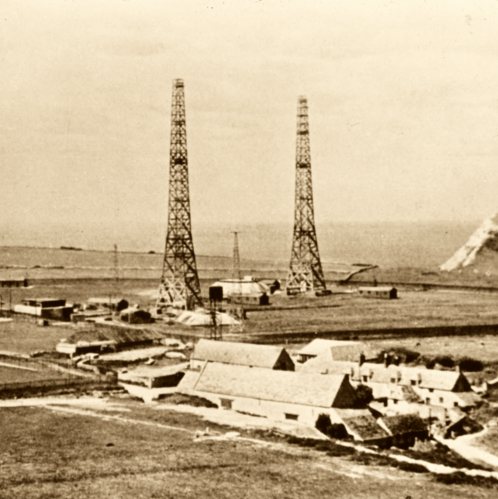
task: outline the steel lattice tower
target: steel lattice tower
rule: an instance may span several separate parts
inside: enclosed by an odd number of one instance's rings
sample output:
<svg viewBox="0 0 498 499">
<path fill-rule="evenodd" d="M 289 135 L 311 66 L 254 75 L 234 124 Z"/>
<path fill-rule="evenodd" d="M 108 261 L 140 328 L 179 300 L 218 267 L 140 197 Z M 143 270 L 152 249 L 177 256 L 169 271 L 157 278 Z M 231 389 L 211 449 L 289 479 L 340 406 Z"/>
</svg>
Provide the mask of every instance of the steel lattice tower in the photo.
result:
<svg viewBox="0 0 498 499">
<path fill-rule="evenodd" d="M 173 82 L 171 120 L 169 183 L 168 222 L 161 282 L 159 290 L 158 308 L 169 306 L 191 309 L 198 305 L 202 305 L 200 293 L 200 287 L 192 238 L 188 170 L 184 81 L 176 78 Z"/>
<path fill-rule="evenodd" d="M 326 291 L 326 286 L 319 254 L 314 218 L 312 178 L 307 99 L 301 96 L 298 100 L 297 129 L 296 160 L 295 211 L 293 238 L 290 265 L 286 283 L 287 294 L 294 294 L 309 291 Z"/>
</svg>

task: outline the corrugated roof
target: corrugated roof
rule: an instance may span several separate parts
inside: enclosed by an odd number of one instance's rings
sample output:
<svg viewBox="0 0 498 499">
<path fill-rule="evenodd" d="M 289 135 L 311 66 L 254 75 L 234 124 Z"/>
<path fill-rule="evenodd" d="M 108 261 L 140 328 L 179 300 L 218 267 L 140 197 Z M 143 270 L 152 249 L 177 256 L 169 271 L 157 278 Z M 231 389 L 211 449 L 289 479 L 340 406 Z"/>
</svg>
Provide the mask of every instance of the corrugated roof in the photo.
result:
<svg viewBox="0 0 498 499">
<path fill-rule="evenodd" d="M 212 326 L 213 320 L 211 313 L 208 310 L 198 309 L 194 311 L 186 310 L 180 313 L 180 314 L 175 320 L 179 323 L 189 326 Z M 241 322 L 224 312 L 216 311 L 216 322 L 218 326 L 227 325 L 239 325 Z"/>
<path fill-rule="evenodd" d="M 357 288 L 361 291 L 365 291 L 384 292 L 389 292 L 395 288 L 391 286 L 364 286 Z"/>
<path fill-rule="evenodd" d="M 214 283 L 210 286 L 221 286 L 223 289 L 223 296 L 228 297 L 241 294 L 246 295 L 258 295 L 269 292 L 269 287 L 265 283 L 248 278 L 243 279 L 231 279 L 221 280 Z"/>
<path fill-rule="evenodd" d="M 219 341 L 205 339 L 201 339 L 196 345 L 190 359 L 195 360 L 215 362 L 238 365 L 261 367 L 272 369 L 282 355 L 286 355 L 291 363 L 294 364 L 283 347 L 243 343 Z"/>
<path fill-rule="evenodd" d="M 187 370 L 189 365 L 188 363 L 182 363 L 178 364 L 163 366 L 140 366 L 125 373 L 120 373 L 119 376 L 120 379 L 147 378 L 153 378 L 172 375 Z"/>
<path fill-rule="evenodd" d="M 196 382 L 192 386 L 192 377 L 188 377 L 185 384 L 180 382 L 179 389 L 190 388 L 196 391 L 214 393 L 219 395 L 250 398 L 271 401 L 329 408 L 333 406 L 341 391 L 352 390 L 346 376 L 324 376 L 315 374 L 299 373 L 292 371 L 282 371 L 214 363 L 208 362 L 200 371 Z M 355 400 L 351 400 L 352 405 Z"/>
</svg>

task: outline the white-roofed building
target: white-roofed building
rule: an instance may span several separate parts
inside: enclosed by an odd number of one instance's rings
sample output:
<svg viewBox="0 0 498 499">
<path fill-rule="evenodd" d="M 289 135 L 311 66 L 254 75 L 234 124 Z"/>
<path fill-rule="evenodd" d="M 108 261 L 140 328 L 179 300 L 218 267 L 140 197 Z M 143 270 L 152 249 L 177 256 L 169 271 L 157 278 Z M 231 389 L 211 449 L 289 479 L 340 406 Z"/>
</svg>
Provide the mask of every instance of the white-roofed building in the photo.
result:
<svg viewBox="0 0 498 499">
<path fill-rule="evenodd" d="M 301 362 L 311 361 L 309 360 L 320 356 L 321 360 L 326 362 L 335 361 L 358 361 L 363 354 L 364 361 L 375 358 L 375 354 L 371 348 L 363 342 L 357 341 L 333 340 L 317 338 L 313 340 L 303 348 L 297 352 L 298 360 Z"/>
<path fill-rule="evenodd" d="M 192 369 L 200 368 L 207 362 L 213 362 L 234 365 L 240 365 L 252 367 L 281 370 L 294 371 L 294 363 L 285 349 L 277 346 L 223 341 L 218 341 L 206 339 L 201 339 L 195 346 L 190 359 Z"/>
<path fill-rule="evenodd" d="M 300 369 L 304 372 L 315 372 L 325 374 L 348 374 L 353 384 L 363 384 L 369 386 L 372 390 L 374 399 L 384 399 L 387 407 L 393 407 L 400 403 L 421 404 L 449 409 L 454 408 L 465 408 L 474 406 L 479 398 L 472 390 L 469 383 L 464 374 L 458 371 L 449 371 L 394 365 L 385 366 L 384 364 L 367 362 L 362 364 L 356 362 L 340 361 L 320 362 L 321 358 L 317 358 L 307 362 Z"/>
<path fill-rule="evenodd" d="M 244 279 L 222 279 L 212 284 L 211 287 L 220 286 L 223 290 L 223 298 L 228 299 L 235 298 L 242 299 L 242 297 L 251 297 L 255 299 L 264 295 L 267 296 L 270 294 L 270 289 L 268 285 L 261 281 L 256 280 L 250 276 L 244 276 Z"/>
<path fill-rule="evenodd" d="M 245 366 L 206 362 L 199 371 L 188 371 L 178 386 L 179 392 L 204 398 L 216 404 L 221 408 L 264 417 L 275 420 L 291 420 L 314 426 L 319 415 L 324 414 L 329 415 L 332 423 L 342 423 L 341 419 L 335 411 L 334 408 L 354 408 L 356 401 L 356 394 L 346 375 L 324 376 L 312 373 L 300 373 Z"/>
<path fill-rule="evenodd" d="M 198 326 L 209 327 L 213 325 L 213 318 L 210 311 L 198 308 L 194 311 L 186 310 L 181 312 L 175 319 L 175 321 L 186 326 L 196 327 Z M 227 313 L 218 311 L 215 314 L 217 326 L 235 326 L 240 325 L 240 321 Z"/>
</svg>

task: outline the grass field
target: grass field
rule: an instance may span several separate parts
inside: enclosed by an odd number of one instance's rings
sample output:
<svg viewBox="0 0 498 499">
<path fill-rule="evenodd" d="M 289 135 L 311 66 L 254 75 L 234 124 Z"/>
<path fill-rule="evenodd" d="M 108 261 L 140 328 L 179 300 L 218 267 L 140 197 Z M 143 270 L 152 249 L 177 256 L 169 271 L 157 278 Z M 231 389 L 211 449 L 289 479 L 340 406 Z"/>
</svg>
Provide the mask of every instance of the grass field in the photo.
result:
<svg viewBox="0 0 498 499">
<path fill-rule="evenodd" d="M 10 351 L 24 353 L 29 353 L 38 350 L 53 350 L 60 339 L 69 335 L 73 330 L 70 325 L 65 326 L 43 327 L 37 326 L 33 319 L 22 319 L 16 318 L 13 322 L 5 323 L 0 323 L 0 350 Z"/>
<path fill-rule="evenodd" d="M 321 305 L 321 308 L 299 308 L 284 310 L 263 310 L 249 313 L 249 319 L 246 324 L 246 333 L 269 332 L 314 332 L 378 328 L 482 324 L 498 324 L 498 295 L 490 293 L 434 290 L 426 291 L 411 291 L 401 289 L 398 300 L 384 300 L 361 297 L 357 295 L 339 294 L 312 300 L 304 298 L 289 298 L 281 296 L 272 299 L 275 306 L 292 305 L 296 307 L 300 304 L 304 306 Z"/>
<path fill-rule="evenodd" d="M 260 333 L 309 333 L 388 328 L 481 324 L 498 324 L 498 294 L 472 291 L 458 291 L 434 290 L 422 291 L 408 290 L 401 288 L 398 300 L 369 299 L 352 294 L 336 294 L 321 298 L 272 296 L 273 307 L 248 312 L 248 319 L 244 324 L 244 336 L 255 337 Z M 11 323 L 0 323 L 0 350 L 12 350 L 26 353 L 38 350 L 52 350 L 61 338 L 69 336 L 72 331 L 71 325 L 52 327 L 38 327 L 33 320 L 16 320 Z M 109 280 L 54 280 L 39 283 L 32 289 L 13 290 L 15 303 L 25 297 L 46 296 L 66 298 L 70 301 L 81 302 L 93 296 L 118 296 L 113 282 Z M 491 358 L 498 349 L 496 342 L 490 337 L 483 341 L 484 347 L 471 338 L 467 337 L 449 342 L 443 338 L 439 340 L 424 338 L 420 348 L 442 348 L 459 352 L 463 347 L 472 349 L 473 354 L 466 351 L 466 355 L 482 354 L 484 360 Z M 154 302 L 146 293 L 154 290 L 157 282 L 149 280 L 122 280 L 120 284 L 120 296 L 126 297 L 130 303 L 139 303 L 145 306 Z M 175 333 L 177 327 L 161 327 L 161 331 Z M 200 335 L 210 332 L 197 330 Z M 411 343 L 411 339 L 399 341 Z"/>
<path fill-rule="evenodd" d="M 190 415 L 162 412 L 157 425 L 133 423 L 134 414 L 123 413 L 124 421 L 108 420 L 84 414 L 59 412 L 43 408 L 4 408 L 0 408 L 0 498 L 71 497 L 75 499 L 93 497 L 134 498 L 169 497 L 278 497 L 299 498 L 306 497 L 375 498 L 397 499 L 406 497 L 471 498 L 495 497 L 496 488 L 470 485 L 438 483 L 431 474 L 407 472 L 384 466 L 366 465 L 312 450 L 288 445 L 261 444 L 247 440 L 197 440 L 192 432 L 205 427 L 205 423 Z"/>
<path fill-rule="evenodd" d="M 420 339 L 409 338 L 405 339 L 402 338 L 394 340 L 374 340 L 372 343 L 381 350 L 402 347 L 419 352 L 422 355 L 430 356 L 437 355 L 449 355 L 456 358 L 465 356 L 475 358 L 488 363 L 498 363 L 498 336 L 485 335 L 480 337 L 470 336 L 446 337 L 431 337 Z"/>
<path fill-rule="evenodd" d="M 37 371 L 32 371 L 10 367 L 0 365 L 0 386 L 4 383 L 26 382 L 46 380 L 49 379 L 63 378 L 58 372 L 54 371 L 43 370 Z"/>
</svg>

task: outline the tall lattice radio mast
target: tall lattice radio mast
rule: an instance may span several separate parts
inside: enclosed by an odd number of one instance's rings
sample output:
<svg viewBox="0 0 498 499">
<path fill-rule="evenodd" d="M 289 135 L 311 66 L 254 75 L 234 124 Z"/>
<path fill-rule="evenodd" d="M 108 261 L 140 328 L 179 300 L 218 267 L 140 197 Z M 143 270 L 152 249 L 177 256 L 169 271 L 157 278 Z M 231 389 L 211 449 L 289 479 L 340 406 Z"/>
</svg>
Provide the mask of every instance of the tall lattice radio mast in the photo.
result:
<svg viewBox="0 0 498 499">
<path fill-rule="evenodd" d="M 200 287 L 192 238 L 188 172 L 184 81 L 176 78 L 173 82 L 171 120 L 169 183 L 168 222 L 162 274 L 157 305 L 159 309 L 168 306 L 191 309 L 202 305 Z"/>
<path fill-rule="evenodd" d="M 312 179 L 307 98 L 300 96 L 298 100 L 297 129 L 296 156 L 295 212 L 293 236 L 290 264 L 286 284 L 286 294 L 295 294 L 308 291 L 326 292 L 326 285 L 319 254 L 314 218 Z"/>
</svg>

